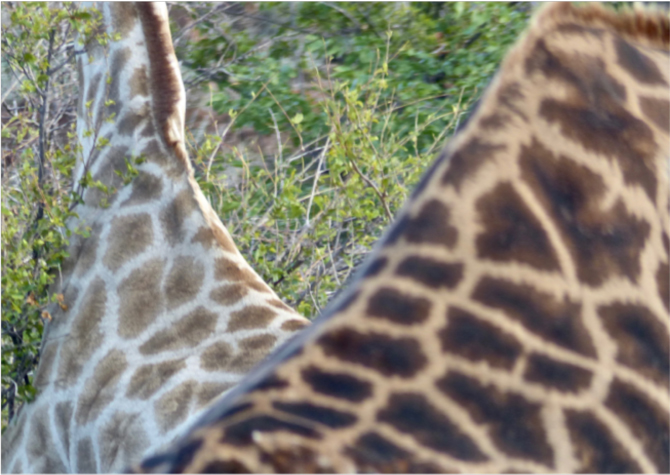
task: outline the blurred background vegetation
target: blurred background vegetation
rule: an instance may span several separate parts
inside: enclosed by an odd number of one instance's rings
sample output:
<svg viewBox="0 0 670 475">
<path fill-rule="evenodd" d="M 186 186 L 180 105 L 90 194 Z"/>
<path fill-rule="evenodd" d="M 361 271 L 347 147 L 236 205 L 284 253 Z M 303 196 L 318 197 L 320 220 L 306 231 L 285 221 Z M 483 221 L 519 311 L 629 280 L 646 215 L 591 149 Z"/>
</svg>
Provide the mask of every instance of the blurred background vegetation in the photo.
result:
<svg viewBox="0 0 670 475">
<path fill-rule="evenodd" d="M 416 183 L 484 89 L 504 55 L 525 28 L 533 6 L 527 3 L 225 3 L 169 3 L 173 37 L 186 87 L 188 146 L 197 180 L 248 261 L 288 304 L 309 318 L 318 315 L 355 270 L 396 215 Z M 71 195 L 71 172 L 78 149 L 75 134 L 77 88 L 74 58 L 83 48 L 75 36 L 94 32 L 99 16 L 67 3 L 2 3 L 2 428 L 21 403 L 34 397 L 32 375 L 38 358 L 49 285 L 58 272 L 70 233 L 64 225 L 76 210 L 77 199 Z"/>
</svg>

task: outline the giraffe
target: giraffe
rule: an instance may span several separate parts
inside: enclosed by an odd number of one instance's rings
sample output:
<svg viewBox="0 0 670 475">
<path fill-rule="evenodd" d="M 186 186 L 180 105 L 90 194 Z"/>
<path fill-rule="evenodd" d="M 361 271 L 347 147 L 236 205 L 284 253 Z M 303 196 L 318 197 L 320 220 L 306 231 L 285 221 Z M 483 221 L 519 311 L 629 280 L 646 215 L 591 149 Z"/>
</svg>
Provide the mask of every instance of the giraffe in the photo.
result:
<svg viewBox="0 0 670 475">
<path fill-rule="evenodd" d="M 466 125 L 461 128 L 415 190 L 408 203 L 347 290 L 313 323 L 218 401 L 178 442 L 134 468 L 146 472 L 589 472 L 650 472 L 670 470 L 669 326 L 668 237 L 670 229 L 668 171 L 670 152 L 669 17 L 646 12 L 615 13 L 596 5 L 553 4 L 540 11 L 519 43 L 512 49 Z"/>
<path fill-rule="evenodd" d="M 77 207 L 78 217 L 67 224 L 72 229 L 81 224 L 90 227 L 90 235 L 71 239 L 68 257 L 51 292 L 65 297 L 48 309 L 52 317 L 45 330 L 34 384 L 39 391 L 35 401 L 23 407 L 2 436 L 2 472 L 117 472 L 141 459 L 144 453 L 167 443 L 213 399 L 236 383 L 255 363 L 308 322 L 283 303 L 246 262 L 197 185 L 184 145 L 184 88 L 171 41 L 166 5 L 159 3 L 105 3 L 99 6 L 104 18 L 102 29 L 115 39 L 104 46 L 92 40 L 77 61 L 80 90 L 77 129 L 83 152 L 73 171 L 75 185 L 88 174 L 117 191 L 108 198 L 94 186 L 83 190 L 83 203 Z M 131 159 L 137 161 L 137 175 L 126 185 L 120 173 Z"/>
</svg>

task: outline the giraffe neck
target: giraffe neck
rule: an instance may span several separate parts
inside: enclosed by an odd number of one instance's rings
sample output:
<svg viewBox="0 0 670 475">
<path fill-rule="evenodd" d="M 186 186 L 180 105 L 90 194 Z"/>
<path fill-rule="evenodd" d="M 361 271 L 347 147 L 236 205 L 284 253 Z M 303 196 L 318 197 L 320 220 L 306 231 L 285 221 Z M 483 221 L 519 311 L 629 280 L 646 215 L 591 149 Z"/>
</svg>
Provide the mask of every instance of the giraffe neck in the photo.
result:
<svg viewBox="0 0 670 475">
<path fill-rule="evenodd" d="M 287 307 L 247 264 L 196 183 L 184 146 L 184 92 L 178 65 L 171 43 L 166 6 L 159 3 L 107 3 L 100 5 L 105 31 L 115 39 L 104 46 L 94 42 L 87 45 L 87 54 L 78 58 L 80 93 L 77 127 L 83 151 L 74 171 L 75 185 L 86 175 L 110 189 L 110 194 L 92 186 L 81 188 L 84 203 L 77 207 L 78 218 L 67 223 L 70 229 L 89 227 L 87 235 L 73 235 L 61 275 L 51 291 L 65 298 L 47 308 L 53 318 L 45 330 L 35 384 L 39 394 L 34 402 L 24 407 L 2 437 L 2 471 L 71 472 L 116 472 L 141 458 L 143 454 L 172 440 L 207 404 L 237 382 L 243 374 L 308 321 Z M 127 180 L 127 163 L 133 163 L 138 174 Z"/>
</svg>

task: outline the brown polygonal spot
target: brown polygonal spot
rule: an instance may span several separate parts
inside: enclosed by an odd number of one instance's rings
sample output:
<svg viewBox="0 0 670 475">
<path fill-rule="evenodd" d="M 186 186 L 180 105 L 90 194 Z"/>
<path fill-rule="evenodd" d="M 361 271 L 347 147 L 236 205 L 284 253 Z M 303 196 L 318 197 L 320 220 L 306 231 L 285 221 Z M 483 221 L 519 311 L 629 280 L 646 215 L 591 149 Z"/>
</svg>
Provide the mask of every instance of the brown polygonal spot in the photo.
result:
<svg viewBox="0 0 670 475">
<path fill-rule="evenodd" d="M 443 351 L 461 356 L 471 361 L 485 361 L 491 366 L 511 370 L 522 351 L 522 347 L 517 339 L 495 326 L 478 318 L 474 315 L 460 308 L 452 306 L 448 311 L 447 326 L 439 332 L 440 339 Z"/>
<path fill-rule="evenodd" d="M 218 287 L 212 290 L 210 294 L 210 298 L 221 305 L 229 306 L 235 304 L 245 296 L 248 292 L 248 286 L 240 283 L 235 283 Z"/>
<path fill-rule="evenodd" d="M 315 366 L 311 366 L 301 371 L 302 379 L 316 392 L 325 395 L 354 402 L 359 402 L 364 400 L 372 395 L 372 386 L 369 382 L 349 374 L 324 371 Z"/>
<path fill-rule="evenodd" d="M 163 186 L 161 178 L 146 172 L 140 171 L 138 176 L 133 179 L 132 186 L 132 191 L 130 197 L 122 203 L 122 207 L 127 206 L 131 206 L 145 203 L 150 201 L 159 199 L 161 195 Z"/>
<path fill-rule="evenodd" d="M 58 371 L 58 383 L 67 387 L 76 381 L 88 359 L 99 346 L 103 338 L 103 334 L 100 327 L 101 322 L 106 313 L 107 294 L 104 281 L 97 277 L 89 286 L 84 296 L 78 313 L 73 322 L 71 331 L 68 337 L 68 344 L 63 346 L 60 355 L 60 361 Z"/>
<path fill-rule="evenodd" d="M 112 12 L 111 18 L 112 22 L 112 26 L 114 30 L 121 35 L 121 38 L 126 38 L 129 33 L 133 30 L 137 21 L 137 13 L 133 4 L 115 3 L 109 5 Z M 110 69 L 113 71 L 118 71 L 118 69 Z"/>
<path fill-rule="evenodd" d="M 114 349 L 109 352 L 96 366 L 92 376 L 85 382 L 83 392 L 79 395 L 75 417 L 78 424 L 84 425 L 90 420 L 94 419 L 108 405 L 117 397 L 117 383 L 128 365 L 125 355 L 120 350 Z"/>
<path fill-rule="evenodd" d="M 178 321 L 173 324 L 167 329 L 159 331 L 145 343 L 141 345 L 139 349 L 141 354 L 154 354 L 165 351 L 176 350 L 176 349 L 194 347 L 213 333 L 216 327 L 217 315 L 207 310 L 203 307 L 199 307 Z"/>
<path fill-rule="evenodd" d="M 186 366 L 184 358 L 152 364 L 143 365 L 136 369 L 131 379 L 126 393 L 126 397 L 133 398 L 137 398 L 145 400 L 150 398 L 154 394 L 163 387 L 168 380 Z"/>
<path fill-rule="evenodd" d="M 200 357 L 200 367 L 208 371 L 222 371 L 226 369 L 232 358 L 234 352 L 229 344 L 223 341 L 218 341 L 207 348 L 203 351 Z"/>
<path fill-rule="evenodd" d="M 214 246 L 219 246 L 223 249 L 229 252 L 236 252 L 236 248 L 228 236 L 216 226 L 212 225 L 213 226 L 199 228 L 198 232 L 193 237 L 192 242 L 197 242 L 207 249 L 211 249 Z"/>
<path fill-rule="evenodd" d="M 241 373 L 246 373 L 266 357 L 273 348 L 277 341 L 277 337 L 271 334 L 262 334 L 246 338 L 239 343 L 239 350 L 236 356 L 229 364 L 227 369 L 232 372 Z"/>
<path fill-rule="evenodd" d="M 163 434 L 184 420 L 189 413 L 189 406 L 194 395 L 194 391 L 197 387 L 197 382 L 192 380 L 188 380 L 170 391 L 161 397 L 154 405 L 155 414 L 157 422 Z"/>
<path fill-rule="evenodd" d="M 434 199 L 425 203 L 421 209 L 415 217 L 407 215 L 396 223 L 389 234 L 387 240 L 387 244 L 394 244 L 400 237 L 404 237 L 408 242 L 415 244 L 433 244 L 445 246 L 450 249 L 455 245 L 458 235 L 457 229 L 451 225 L 450 220 L 451 213 L 448 206 L 438 200 Z"/>
<path fill-rule="evenodd" d="M 326 354 L 335 358 L 372 369 L 386 376 L 412 377 L 426 366 L 428 360 L 421 349 L 420 342 L 413 338 L 406 337 L 400 338 L 395 338 L 379 333 L 361 333 L 353 329 L 341 328 L 329 332 L 319 338 L 317 342 Z"/>
<path fill-rule="evenodd" d="M 164 303 L 163 294 L 160 290 L 160 283 L 162 279 L 163 263 L 159 257 L 145 263 L 130 273 L 119 285 L 117 292 L 119 299 L 119 325 L 117 329 L 118 334 L 124 338 L 134 338 L 140 335 L 150 324 L 154 322 L 163 309 Z"/>
<path fill-rule="evenodd" d="M 186 219 L 198 206 L 193 194 L 193 189 L 187 188 L 178 194 L 173 201 L 164 208 L 160 213 L 160 219 L 163 232 L 167 241 L 173 246 L 183 242 L 186 231 L 184 224 Z"/>
<path fill-rule="evenodd" d="M 166 167 L 168 164 L 168 158 L 161 148 L 158 141 L 155 139 L 149 141 L 141 151 L 141 156 L 145 158 L 150 163 L 154 163 L 161 167 Z M 149 121 L 142 132 L 142 136 L 154 136 L 155 130 L 152 121 Z"/>
<path fill-rule="evenodd" d="M 142 253 L 153 242 L 153 234 L 152 223 L 150 215 L 146 213 L 142 213 L 123 217 L 114 218 L 112 222 L 107 251 L 103 259 L 103 263 L 112 271 L 116 271 L 124 264 L 134 257 Z"/>
<path fill-rule="evenodd" d="M 145 96 L 149 95 L 148 79 L 147 70 L 147 65 L 142 64 L 135 68 L 130 78 L 129 82 L 130 90 L 130 94 L 129 99 L 131 99 L 138 95 Z"/>
<path fill-rule="evenodd" d="M 493 160 L 496 153 L 507 149 L 507 146 L 502 144 L 492 144 L 480 138 L 476 137 L 466 143 L 458 149 L 450 156 L 447 168 L 442 178 L 443 185 L 452 185 L 458 192 L 466 179 L 473 179 L 476 173 L 484 164 Z"/>
<path fill-rule="evenodd" d="M 506 280 L 484 277 L 476 286 L 472 295 L 473 299 L 483 304 L 503 311 L 507 317 L 522 323 L 528 330 L 558 345 L 587 356 L 595 356 L 592 339 L 581 320 L 581 305 L 566 299 L 560 300 L 549 294 L 540 291 L 529 285 L 519 285 Z"/>
<path fill-rule="evenodd" d="M 650 231 L 649 224 L 628 212 L 623 202 L 619 200 L 608 210 L 602 209 L 602 198 L 606 190 L 602 178 L 587 168 L 566 157 L 557 157 L 534 139 L 531 145 L 522 147 L 520 162 L 523 179 L 529 183 L 538 199 L 543 205 L 557 225 L 574 261 L 579 279 L 590 285 L 597 286 L 615 275 L 624 276 L 635 283 L 640 273 L 640 256 Z"/>
<path fill-rule="evenodd" d="M 377 414 L 377 420 L 389 424 L 402 433 L 410 435 L 423 445 L 461 460 L 480 462 L 487 460 L 486 456 L 478 449 L 477 444 L 460 430 L 447 416 L 432 405 L 424 395 L 413 393 L 395 393 L 390 396 L 386 405 Z"/>
<path fill-rule="evenodd" d="M 554 463 L 553 451 L 547 440 L 540 412 L 541 408 L 540 404 L 529 401 L 520 395 L 499 389 L 492 385 L 485 385 L 472 378 L 451 370 L 447 375 L 436 383 L 438 388 L 464 408 L 476 422 L 486 426 L 495 444 L 508 454 L 515 457 L 528 458 L 551 467 Z"/>
<path fill-rule="evenodd" d="M 639 101 L 641 110 L 649 120 L 656 124 L 659 128 L 667 133 L 670 128 L 670 101 L 666 99 L 647 97 L 640 97 Z"/>
<path fill-rule="evenodd" d="M 225 280 L 231 282 L 239 281 L 244 282 L 252 282 L 256 280 L 254 273 L 245 264 L 236 262 L 222 257 L 215 260 L 215 278 L 218 280 Z"/>
<path fill-rule="evenodd" d="M 501 262 L 517 262 L 529 265 L 539 270 L 552 271 L 560 270 L 558 259 L 546 233 L 541 224 L 521 198 L 510 183 L 502 183 L 480 198 L 475 205 L 478 213 L 478 222 L 483 229 L 476 239 L 478 257 Z"/>
<path fill-rule="evenodd" d="M 309 321 L 298 319 L 291 319 L 284 322 L 281 326 L 281 330 L 294 332 L 300 330 L 309 325 Z"/>
<path fill-rule="evenodd" d="M 508 124 L 508 119 L 506 115 L 496 112 L 497 113 L 492 113 L 484 117 L 480 120 L 480 124 L 483 130 L 488 130 L 493 131 L 502 129 L 506 125 Z"/>
<path fill-rule="evenodd" d="M 668 386 L 670 374 L 670 352 L 667 327 L 645 306 L 637 304 L 617 302 L 609 305 L 600 306 L 597 310 L 606 329 L 613 338 L 617 348 L 617 360 L 633 369 L 638 373 L 658 382 L 664 386 Z"/>
<path fill-rule="evenodd" d="M 242 309 L 231 313 L 227 329 L 226 332 L 234 332 L 239 330 L 248 329 L 264 328 L 267 327 L 277 314 L 274 310 L 264 307 L 256 305 L 250 305 Z"/>
<path fill-rule="evenodd" d="M 626 449 L 621 446 L 607 427 L 590 412 L 583 411 L 567 410 L 565 414 L 567 425 L 575 456 L 580 466 L 575 470 L 584 473 L 640 473 L 641 469 L 637 463 L 631 459 Z"/>
<path fill-rule="evenodd" d="M 448 263 L 428 257 L 414 256 L 410 256 L 401 261 L 396 270 L 397 275 L 410 278 L 415 280 L 419 283 L 435 289 L 442 287 L 451 289 L 456 287 L 461 280 L 463 275 L 463 263 Z"/>
<path fill-rule="evenodd" d="M 215 398 L 221 395 L 230 388 L 234 386 L 234 383 L 202 383 L 197 392 L 197 403 L 198 407 L 202 407 L 211 401 Z"/>
<path fill-rule="evenodd" d="M 504 110 L 517 116 L 525 123 L 529 123 L 530 121 L 526 113 L 520 109 L 518 105 L 523 106 L 526 98 L 523 92 L 523 86 L 517 82 L 510 82 L 503 85 L 498 91 L 497 98 L 499 103 L 498 108 Z"/>
<path fill-rule="evenodd" d="M 366 316 L 388 320 L 394 323 L 405 325 L 412 325 L 422 323 L 428 318 L 431 307 L 431 302 L 424 298 L 411 296 L 389 287 L 383 287 L 370 297 L 368 303 Z"/>
<path fill-rule="evenodd" d="M 380 257 L 371 263 L 365 270 L 364 277 L 373 277 L 379 274 L 386 266 L 388 262 L 388 258 L 384 257 Z"/>
<path fill-rule="evenodd" d="M 637 81 L 641 83 L 657 85 L 668 85 L 657 65 L 641 51 L 620 37 L 615 40 L 615 46 L 618 58 L 619 65 L 624 69 Z"/>
<path fill-rule="evenodd" d="M 589 371 L 574 365 L 557 361 L 544 355 L 534 353 L 529 356 L 526 368 L 524 374 L 524 378 L 529 381 L 547 386 L 547 387 L 561 391 L 570 392 L 577 392 L 581 390 L 587 389 L 590 385 L 592 373 Z"/>
<path fill-rule="evenodd" d="M 172 267 L 169 272 L 164 285 L 164 292 L 167 302 L 167 307 L 171 309 L 189 302 L 196 298 L 202 286 L 205 274 L 205 269 L 203 264 L 198 260 L 191 256 L 178 256 L 174 261 Z"/>
</svg>

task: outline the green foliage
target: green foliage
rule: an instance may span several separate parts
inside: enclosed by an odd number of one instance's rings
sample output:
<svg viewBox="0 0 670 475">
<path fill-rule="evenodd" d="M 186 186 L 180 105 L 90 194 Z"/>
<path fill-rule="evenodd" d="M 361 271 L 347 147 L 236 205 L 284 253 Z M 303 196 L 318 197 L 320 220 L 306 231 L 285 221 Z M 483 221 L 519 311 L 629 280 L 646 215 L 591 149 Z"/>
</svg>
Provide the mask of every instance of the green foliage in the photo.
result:
<svg viewBox="0 0 670 475">
<path fill-rule="evenodd" d="M 390 223 L 469 105 L 481 93 L 506 51 L 523 29 L 529 14 L 525 5 L 448 3 L 443 4 L 345 3 L 264 3 L 259 5 L 262 33 L 254 35 L 254 23 L 240 29 L 231 21 L 220 35 L 207 35 L 214 22 L 204 21 L 198 25 L 202 38 L 179 51 L 198 79 L 216 82 L 217 89 L 212 95 L 212 107 L 232 118 L 229 133 L 251 127 L 258 135 L 277 136 L 276 156 L 258 158 L 234 148 L 212 155 L 212 151 L 226 148 L 226 136 L 205 136 L 205 147 L 189 150 L 196 164 L 196 177 L 249 262 L 286 302 L 308 317 L 315 317 L 343 284 Z M 240 171 L 236 184 L 221 178 L 236 168 Z"/>
<path fill-rule="evenodd" d="M 91 11 L 80 10 L 71 4 L 65 4 L 63 9 L 55 9 L 44 3 L 18 3 L 11 8 L 7 27 L 3 31 L 2 45 L 3 73 L 8 72 L 8 80 L 18 89 L 18 94 L 3 91 L 4 104 L 2 130 L 2 229 L 1 233 L 2 283 L 2 429 L 20 404 L 33 398 L 36 392 L 32 384 L 32 374 L 38 359 L 44 319 L 51 318 L 45 307 L 51 301 L 57 302 L 58 295 L 49 296 L 47 291 L 67 254 L 66 247 L 72 231 L 66 228 L 66 221 L 75 215 L 73 209 L 80 198 L 71 193 L 71 175 L 77 151 L 76 137 L 72 131 L 73 120 L 68 121 L 64 113 L 68 100 L 60 94 L 64 81 L 71 82 L 74 34 L 80 33 L 84 39 L 95 30 L 100 17 Z M 62 129 L 60 143 L 49 138 Z"/>
<path fill-rule="evenodd" d="M 430 114 L 439 114 L 462 101 L 466 105 L 485 86 L 506 51 L 523 29 L 528 16 L 525 6 L 496 3 L 455 3 L 433 4 L 409 3 L 345 3 L 329 4 L 305 2 L 301 3 L 261 3 L 259 14 L 275 23 L 263 23 L 264 34 L 254 38 L 247 30 L 237 31 L 234 24 L 225 29 L 225 35 L 213 37 L 206 36 L 183 52 L 186 65 L 197 70 L 205 69 L 209 63 L 226 65 L 206 71 L 207 80 L 215 80 L 219 87 L 213 98 L 213 105 L 220 113 L 248 107 L 237 123 L 238 127 L 250 126 L 259 133 L 272 133 L 274 125 L 268 114 L 268 109 L 276 111 L 279 128 L 287 131 L 290 118 L 300 114 L 309 126 L 302 131 L 302 141 L 307 143 L 323 135 L 328 129 L 319 102 L 309 96 L 316 83 L 317 70 L 328 80 L 346 83 L 351 89 L 366 84 L 379 67 L 390 67 L 381 100 L 393 102 L 397 108 L 396 118 L 388 125 L 394 133 L 408 133 L 416 122 L 423 123 Z M 442 132 L 447 123 L 446 118 L 424 129 L 417 139 L 417 147 L 423 152 L 432 145 L 434 136 Z M 204 21 L 199 27 L 203 37 L 213 24 Z M 258 92 L 252 105 L 248 101 Z"/>
</svg>

